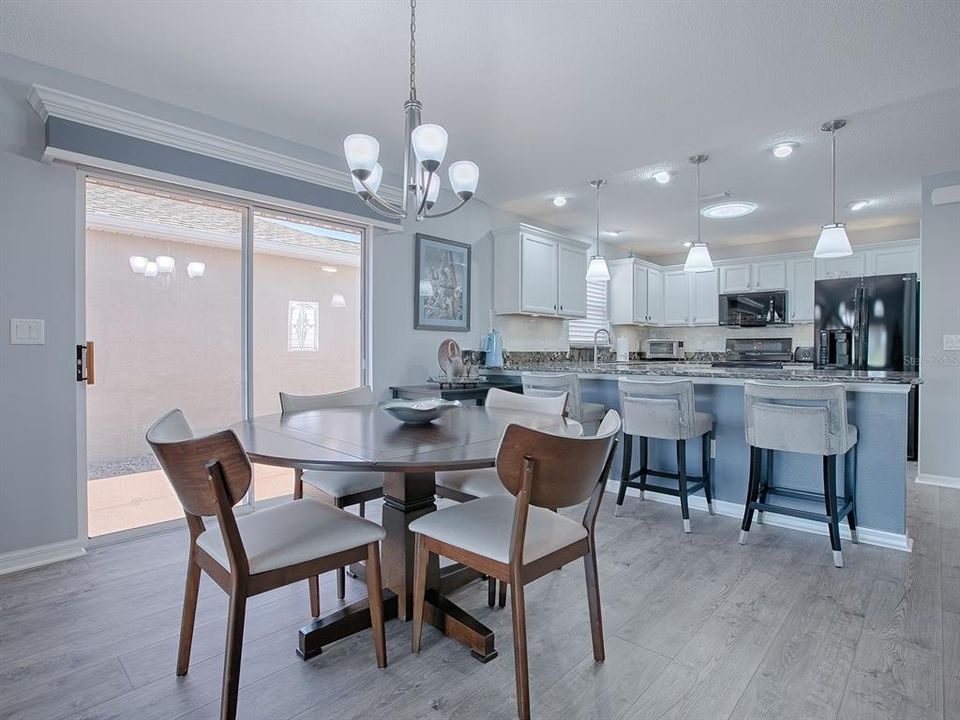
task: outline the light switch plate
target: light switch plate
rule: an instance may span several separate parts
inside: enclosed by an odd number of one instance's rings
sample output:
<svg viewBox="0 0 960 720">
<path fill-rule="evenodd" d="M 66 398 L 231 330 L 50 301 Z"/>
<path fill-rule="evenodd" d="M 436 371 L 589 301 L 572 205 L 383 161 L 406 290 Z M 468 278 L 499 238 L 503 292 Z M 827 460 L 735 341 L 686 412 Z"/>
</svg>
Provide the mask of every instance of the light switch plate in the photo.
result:
<svg viewBox="0 0 960 720">
<path fill-rule="evenodd" d="M 10 344 L 26 344 L 37 345 L 45 343 L 44 319 L 21 319 L 11 318 L 10 323 Z"/>
<path fill-rule="evenodd" d="M 954 334 L 943 334 L 943 351 L 960 351 L 960 335 Z"/>
</svg>

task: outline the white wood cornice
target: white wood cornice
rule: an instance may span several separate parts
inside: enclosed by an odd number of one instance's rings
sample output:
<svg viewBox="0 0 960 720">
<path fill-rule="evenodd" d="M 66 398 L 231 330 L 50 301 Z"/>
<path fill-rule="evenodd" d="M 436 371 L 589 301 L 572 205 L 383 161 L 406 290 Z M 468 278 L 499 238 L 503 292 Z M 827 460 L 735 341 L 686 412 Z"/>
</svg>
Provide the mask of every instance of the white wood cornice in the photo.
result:
<svg viewBox="0 0 960 720">
<path fill-rule="evenodd" d="M 339 190 L 354 192 L 353 184 L 349 173 L 257 147 L 81 96 L 39 85 L 32 85 L 26 99 L 44 123 L 52 116 L 113 132 L 296 179 Z M 383 185 L 380 192 L 385 198 L 395 202 L 400 200 L 400 189 Z"/>
</svg>

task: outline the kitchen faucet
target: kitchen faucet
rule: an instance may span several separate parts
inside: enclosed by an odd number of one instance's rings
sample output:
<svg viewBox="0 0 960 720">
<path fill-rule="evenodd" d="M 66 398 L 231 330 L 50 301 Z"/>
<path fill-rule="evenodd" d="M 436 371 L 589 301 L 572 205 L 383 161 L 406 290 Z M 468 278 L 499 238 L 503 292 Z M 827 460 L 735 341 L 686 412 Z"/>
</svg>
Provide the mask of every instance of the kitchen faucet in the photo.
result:
<svg viewBox="0 0 960 720">
<path fill-rule="evenodd" d="M 609 331 L 605 328 L 600 328 L 594 333 L 593 352 L 593 364 L 594 368 L 598 368 L 598 336 L 602 333 L 606 333 L 608 347 L 613 343 Z"/>
</svg>

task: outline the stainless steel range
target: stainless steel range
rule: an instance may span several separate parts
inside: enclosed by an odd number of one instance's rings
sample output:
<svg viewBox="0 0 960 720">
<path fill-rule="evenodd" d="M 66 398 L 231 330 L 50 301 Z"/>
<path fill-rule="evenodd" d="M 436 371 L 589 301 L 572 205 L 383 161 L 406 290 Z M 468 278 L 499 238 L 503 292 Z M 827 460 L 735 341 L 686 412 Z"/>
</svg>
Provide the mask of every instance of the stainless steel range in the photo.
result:
<svg viewBox="0 0 960 720">
<path fill-rule="evenodd" d="M 784 362 L 792 362 L 792 338 L 727 338 L 726 343 L 726 359 L 711 363 L 715 367 L 736 367 L 747 368 L 751 367 L 775 369 L 782 368 Z"/>
</svg>

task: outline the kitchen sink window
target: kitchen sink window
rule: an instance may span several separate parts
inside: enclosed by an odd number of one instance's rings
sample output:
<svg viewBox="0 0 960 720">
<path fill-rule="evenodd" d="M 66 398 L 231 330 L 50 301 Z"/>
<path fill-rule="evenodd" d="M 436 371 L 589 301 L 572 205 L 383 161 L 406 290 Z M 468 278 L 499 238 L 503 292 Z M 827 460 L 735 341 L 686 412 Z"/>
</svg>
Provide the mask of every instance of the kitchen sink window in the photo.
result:
<svg viewBox="0 0 960 720">
<path fill-rule="evenodd" d="M 569 321 L 569 330 L 568 339 L 571 346 L 592 346 L 595 332 L 601 328 L 609 331 L 609 320 L 607 304 L 608 292 L 608 283 L 604 281 L 586 281 L 586 317 L 581 319 L 574 319 Z"/>
</svg>

